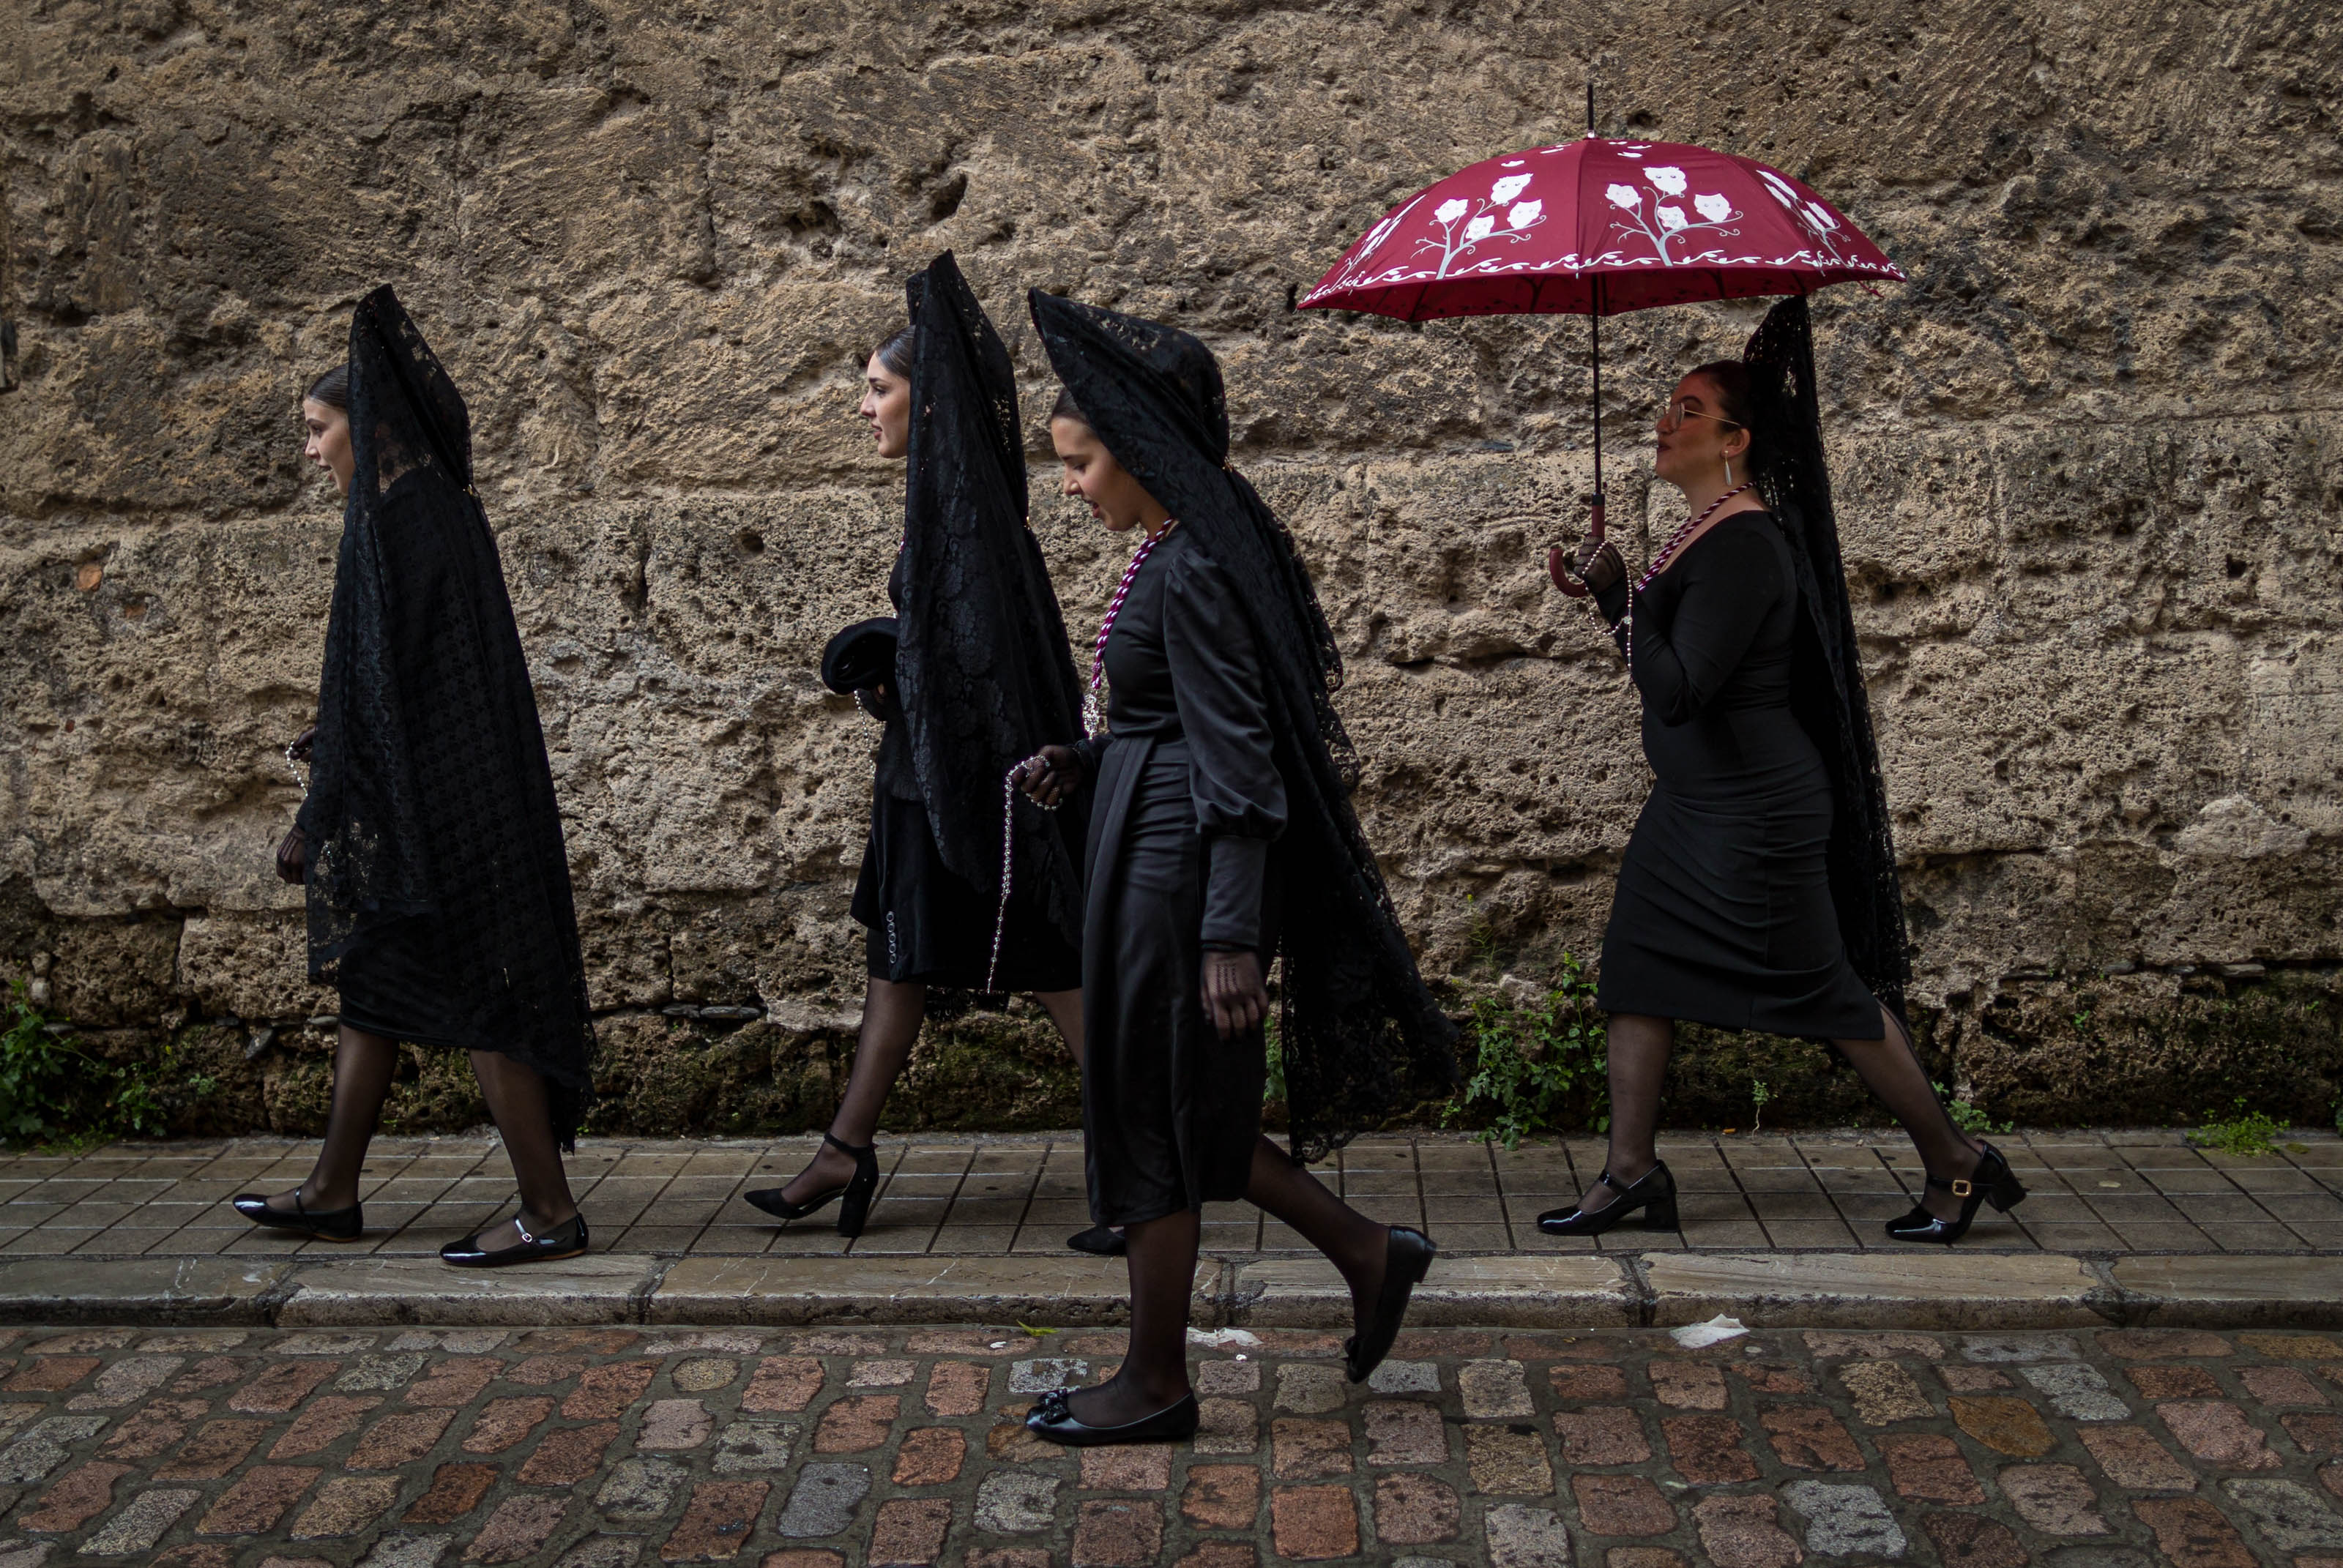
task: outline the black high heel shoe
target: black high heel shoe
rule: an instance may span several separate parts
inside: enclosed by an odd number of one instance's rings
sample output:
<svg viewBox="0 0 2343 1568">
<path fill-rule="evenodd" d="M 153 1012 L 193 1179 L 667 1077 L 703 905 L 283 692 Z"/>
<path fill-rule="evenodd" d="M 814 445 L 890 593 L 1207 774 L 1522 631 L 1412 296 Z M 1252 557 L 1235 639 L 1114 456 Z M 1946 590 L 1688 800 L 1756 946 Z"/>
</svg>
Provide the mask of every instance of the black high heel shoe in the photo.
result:
<svg viewBox="0 0 2343 1568">
<path fill-rule="evenodd" d="M 859 1148 L 847 1144 L 825 1131 L 822 1136 L 824 1143 L 851 1156 L 856 1161 L 855 1174 L 843 1185 L 826 1190 L 803 1201 L 792 1204 L 783 1197 L 787 1187 L 744 1191 L 743 1199 L 761 1211 L 784 1220 L 797 1220 L 809 1215 L 834 1200 L 843 1199 L 836 1228 L 840 1235 L 855 1239 L 862 1233 L 880 1175 L 874 1145 Z"/>
<path fill-rule="evenodd" d="M 2028 1195 L 2000 1152 L 1986 1141 L 1971 1176 L 1965 1180 L 1926 1176 L 1926 1185 L 1949 1191 L 1962 1201 L 1958 1218 L 1946 1221 L 1929 1212 L 1924 1205 L 1916 1205 L 1909 1213 L 1886 1224 L 1886 1234 L 1893 1240 L 1950 1245 L 1966 1234 L 1981 1205 L 1989 1202 L 1998 1211 L 2006 1212 Z"/>
<path fill-rule="evenodd" d="M 1648 1231 L 1673 1231 L 1678 1224 L 1676 1190 L 1665 1161 L 1655 1161 L 1652 1170 L 1633 1183 L 1622 1183 L 1606 1170 L 1598 1177 L 1598 1184 L 1610 1186 L 1618 1195 L 1610 1204 L 1591 1212 L 1580 1207 L 1548 1211 L 1538 1216 L 1538 1230 L 1548 1235 L 1598 1236 L 1616 1227 L 1640 1210 L 1644 1213 L 1643 1227 Z"/>
<path fill-rule="evenodd" d="M 1181 1442 L 1194 1438 L 1201 1423 L 1200 1408 L 1192 1392 L 1170 1406 L 1137 1421 L 1115 1426 L 1091 1427 L 1071 1415 L 1067 1402 L 1071 1390 L 1058 1389 L 1043 1393 L 1025 1420 L 1025 1427 L 1040 1439 L 1064 1446 L 1082 1447 L 1130 1443 Z"/>
<path fill-rule="evenodd" d="M 543 1232 L 532 1235 L 518 1217 L 514 1222 L 521 1239 L 516 1244 L 491 1251 L 481 1249 L 478 1232 L 443 1246 L 439 1252 L 443 1261 L 454 1267 L 497 1268 L 536 1261 L 557 1261 L 579 1255 L 588 1251 L 588 1230 L 581 1213 Z"/>
<path fill-rule="evenodd" d="M 317 1240 L 346 1241 L 359 1240 L 362 1233 L 362 1204 L 356 1203 L 340 1210 L 312 1211 L 305 1210 L 297 1187 L 292 1195 L 295 1207 L 291 1212 L 271 1208 L 266 1196 L 244 1193 L 231 1200 L 232 1207 L 243 1217 L 256 1225 L 304 1234 Z"/>
<path fill-rule="evenodd" d="M 1344 1346 L 1346 1377 L 1353 1383 L 1363 1382 L 1389 1352 L 1401 1329 L 1413 1290 L 1425 1276 L 1437 1251 L 1436 1244 L 1422 1232 L 1408 1227 L 1391 1227 L 1387 1233 L 1385 1271 L 1373 1313 L 1364 1334 L 1348 1337 Z"/>
</svg>

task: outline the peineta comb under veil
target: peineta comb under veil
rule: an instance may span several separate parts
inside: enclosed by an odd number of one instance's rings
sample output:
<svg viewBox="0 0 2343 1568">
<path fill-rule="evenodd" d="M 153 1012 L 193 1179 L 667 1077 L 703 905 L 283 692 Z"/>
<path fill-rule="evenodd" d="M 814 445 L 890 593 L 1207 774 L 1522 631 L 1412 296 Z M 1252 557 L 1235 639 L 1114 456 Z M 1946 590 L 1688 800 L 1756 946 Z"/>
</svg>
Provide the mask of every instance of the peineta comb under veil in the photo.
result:
<svg viewBox="0 0 2343 1568">
<path fill-rule="evenodd" d="M 536 701 L 494 538 L 473 487 L 468 409 L 393 290 L 384 286 L 360 302 L 351 324 L 349 421 L 355 468 L 345 512 L 321 678 L 311 785 L 298 820 L 309 846 L 307 888 L 310 978 L 343 987 L 346 1010 L 420 1043 L 504 1053 L 545 1076 L 557 1138 L 571 1145 L 589 1095 L 593 1035 L 561 824 Z"/>
<path fill-rule="evenodd" d="M 1294 1155 L 1313 1161 L 1427 1098 L 1449 1093 L 1457 1081 L 1454 1027 L 1426 990 L 1349 796 L 1358 776 L 1355 755 L 1331 699 L 1343 678 L 1340 654 L 1292 537 L 1249 483 L 1227 465 L 1230 434 L 1221 369 L 1202 342 L 1177 329 L 1035 291 L 1031 310 L 1053 367 L 1106 448 L 1248 593 L 1242 601 L 1263 659 L 1277 764 L 1289 793 L 1289 827 L 1275 849 L 1284 879 L 1287 915 L 1278 937 L 1282 970 L 1278 1025 Z"/>
</svg>

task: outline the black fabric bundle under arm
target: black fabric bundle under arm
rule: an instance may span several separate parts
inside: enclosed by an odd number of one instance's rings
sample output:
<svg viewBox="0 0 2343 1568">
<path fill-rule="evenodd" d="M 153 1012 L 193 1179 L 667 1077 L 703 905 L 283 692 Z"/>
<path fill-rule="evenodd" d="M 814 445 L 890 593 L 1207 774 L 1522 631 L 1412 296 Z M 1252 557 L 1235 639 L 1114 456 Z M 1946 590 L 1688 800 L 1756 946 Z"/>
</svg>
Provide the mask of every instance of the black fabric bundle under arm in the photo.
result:
<svg viewBox="0 0 2343 1568">
<path fill-rule="evenodd" d="M 1785 588 L 1775 551 L 1761 527 L 1735 526 L 1729 519 L 1685 551 L 1666 575 L 1684 574 L 1675 615 L 1664 628 L 1650 614 L 1639 615 L 1634 628 L 1633 677 L 1664 724 L 1682 724 L 1694 716 L 1731 678 Z"/>
</svg>

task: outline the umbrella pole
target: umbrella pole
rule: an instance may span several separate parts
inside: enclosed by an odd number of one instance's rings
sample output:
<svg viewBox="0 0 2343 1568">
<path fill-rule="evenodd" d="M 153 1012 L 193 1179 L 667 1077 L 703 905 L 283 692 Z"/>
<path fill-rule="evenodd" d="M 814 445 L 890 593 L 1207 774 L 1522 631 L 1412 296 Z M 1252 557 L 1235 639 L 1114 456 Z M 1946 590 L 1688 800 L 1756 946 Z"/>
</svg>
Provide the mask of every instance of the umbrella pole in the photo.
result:
<svg viewBox="0 0 2343 1568">
<path fill-rule="evenodd" d="M 1600 315 L 1602 280 L 1599 276 L 1593 280 L 1593 294 L 1589 311 L 1594 424 L 1594 477 L 1591 512 L 1590 536 L 1599 541 L 1604 537 L 1604 500 L 1602 477 Z"/>
</svg>

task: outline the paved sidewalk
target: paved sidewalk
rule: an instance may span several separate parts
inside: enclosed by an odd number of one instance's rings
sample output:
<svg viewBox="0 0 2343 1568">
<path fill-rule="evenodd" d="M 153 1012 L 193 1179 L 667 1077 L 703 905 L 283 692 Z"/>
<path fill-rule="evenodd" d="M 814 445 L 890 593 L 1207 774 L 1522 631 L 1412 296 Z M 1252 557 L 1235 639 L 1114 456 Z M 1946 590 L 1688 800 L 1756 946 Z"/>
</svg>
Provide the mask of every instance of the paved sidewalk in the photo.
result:
<svg viewBox="0 0 2343 1568">
<path fill-rule="evenodd" d="M 1699 1250 L 1912 1250 L 1882 1236 L 1881 1223 L 1909 1208 L 1923 1175 L 1906 1143 L 1894 1135 L 1672 1135 L 1662 1148 L 1683 1189 L 1680 1233 L 1624 1228 L 1597 1241 L 1542 1237 L 1535 1215 L 1571 1202 L 1601 1169 L 1602 1145 L 1583 1140 L 1526 1143 L 1512 1152 L 1458 1134 L 1363 1139 L 1316 1169 L 1351 1201 L 1378 1221 L 1424 1226 L 1451 1255 Z M 851 1255 L 1058 1256 L 1067 1234 L 1088 1224 L 1078 1132 L 1019 1136 L 881 1136 L 886 1178 L 864 1237 L 850 1245 L 833 1231 L 836 1210 L 781 1226 L 740 1200 L 742 1190 L 783 1183 L 811 1156 L 815 1139 L 683 1141 L 584 1139 L 569 1170 L 598 1251 L 662 1256 Z M 282 1191 L 307 1176 L 316 1142 L 271 1138 L 110 1145 L 74 1157 L 0 1154 L 0 1255 L 137 1256 L 427 1254 L 501 1212 L 513 1193 L 508 1168 L 490 1138 L 378 1139 L 366 1167 L 367 1237 L 356 1245 L 296 1241 L 254 1230 L 226 1206 L 238 1191 Z M 2032 1193 L 2006 1220 L 1987 1209 L 1962 1250 L 2093 1254 L 2343 1251 L 2343 1141 L 2331 1131 L 2293 1133 L 2268 1156 L 2225 1156 L 2191 1148 L 2178 1131 L 2015 1132 L 1996 1139 Z M 1207 1211 L 1203 1249 L 1220 1259 L 1306 1251 L 1297 1235 L 1241 1202 Z"/>
<path fill-rule="evenodd" d="M 1192 1348 L 1205 1429 L 1194 1444 L 1072 1452 L 1036 1442 L 1017 1423 L 1037 1389 L 1103 1378 L 1122 1353 L 1121 1334 L 966 1328 L 850 1331 L 0 1331 L 0 1564 L 132 1562 L 161 1568 L 453 1568 L 458 1563 L 579 1568 L 719 1562 L 750 1568 L 1252 1567 L 1279 1560 L 1549 1568 L 1785 1568 L 1808 1559 L 2046 1568 L 2331 1568 L 2343 1560 L 2343 1342 L 2323 1335 L 2130 1330 L 1966 1335 L 1766 1331 L 1694 1350 L 1663 1333 L 1410 1332 L 1367 1387 L 1345 1384 L 1332 1334 L 1274 1331 L 1201 1336 Z"/>
</svg>

